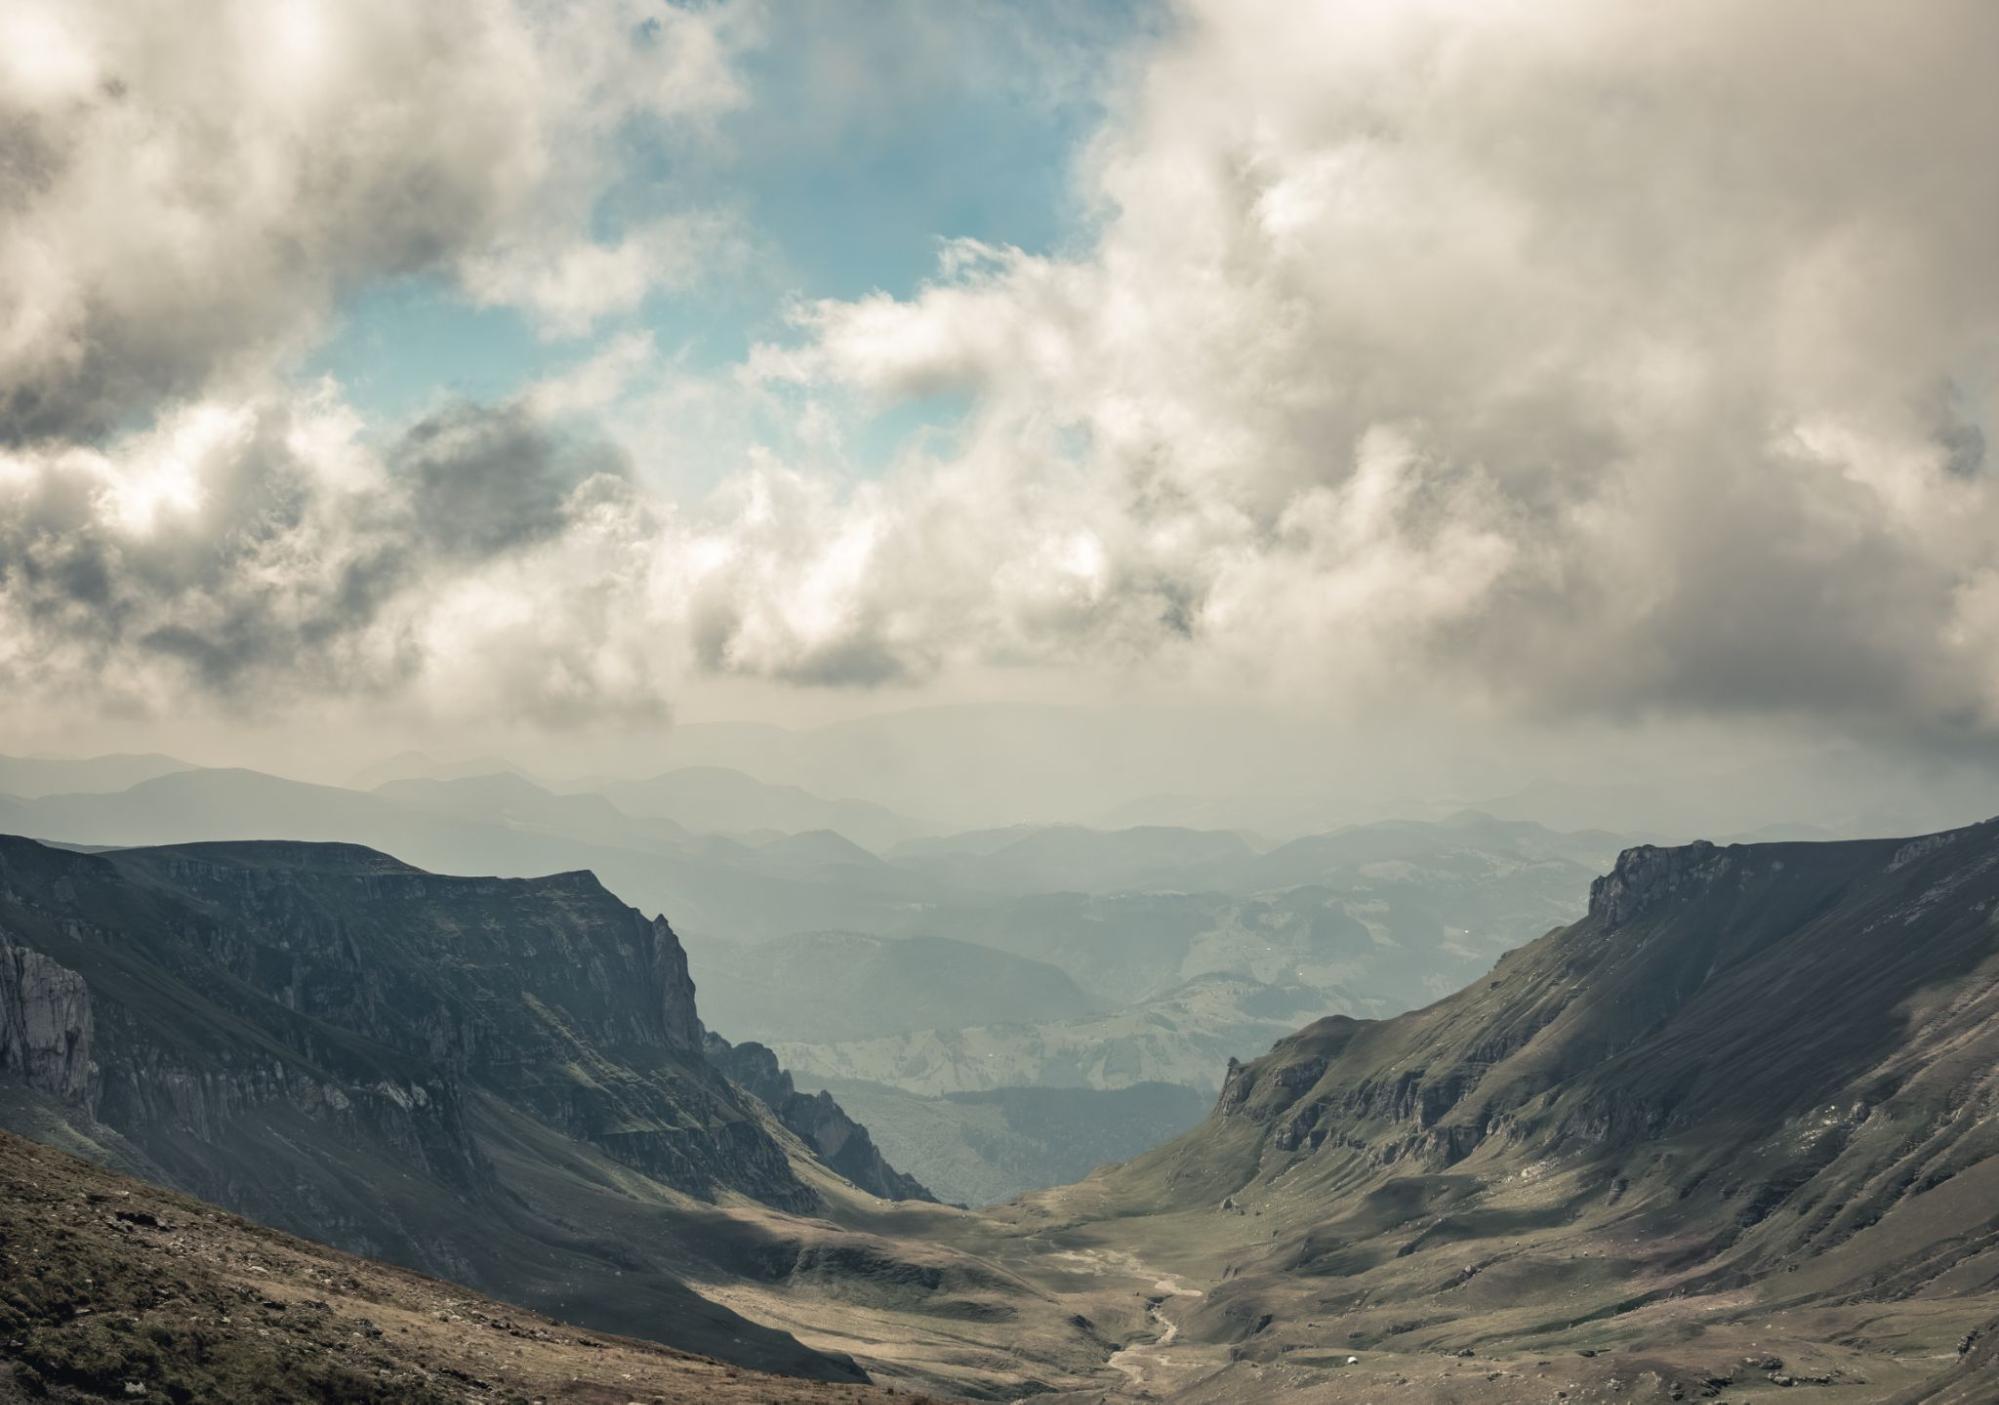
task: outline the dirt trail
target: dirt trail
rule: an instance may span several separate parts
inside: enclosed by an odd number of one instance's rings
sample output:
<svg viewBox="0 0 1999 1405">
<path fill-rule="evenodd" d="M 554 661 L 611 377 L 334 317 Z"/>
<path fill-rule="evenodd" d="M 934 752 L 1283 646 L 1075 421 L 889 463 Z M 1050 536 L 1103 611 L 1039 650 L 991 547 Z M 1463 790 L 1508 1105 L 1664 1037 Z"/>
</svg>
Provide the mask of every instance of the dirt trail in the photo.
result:
<svg viewBox="0 0 1999 1405">
<path fill-rule="evenodd" d="M 1180 1326 L 1163 1310 L 1175 1297 L 1199 1298 L 1203 1293 L 1176 1274 L 1155 1272 L 1134 1254 L 1111 1249 L 1067 1250 L 1054 1256 L 1090 1272 L 1152 1280 L 1147 1302 L 1148 1318 L 1159 1330 L 1152 1340 L 1130 1344 L 1109 1357 L 1106 1364 L 1126 1377 L 1133 1393 L 1168 1394 L 1222 1364 L 1220 1354 L 1209 1348 L 1175 1348 Z"/>
</svg>

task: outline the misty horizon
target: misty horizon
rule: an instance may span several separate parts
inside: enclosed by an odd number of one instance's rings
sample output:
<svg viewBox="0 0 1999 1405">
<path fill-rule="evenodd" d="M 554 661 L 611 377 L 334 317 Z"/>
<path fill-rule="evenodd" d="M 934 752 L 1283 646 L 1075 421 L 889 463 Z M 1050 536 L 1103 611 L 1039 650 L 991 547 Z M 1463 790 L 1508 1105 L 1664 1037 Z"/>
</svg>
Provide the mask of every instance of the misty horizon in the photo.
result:
<svg viewBox="0 0 1999 1405">
<path fill-rule="evenodd" d="M 1999 3 L 1958 0 L 0 0 L 0 1401 L 160 1400 L 287 1405 L 1026 1401 L 1206 1405 L 1825 1399 L 1828 1405 L 1985 1405 L 1999 1398 L 1999 106 Z"/>
</svg>

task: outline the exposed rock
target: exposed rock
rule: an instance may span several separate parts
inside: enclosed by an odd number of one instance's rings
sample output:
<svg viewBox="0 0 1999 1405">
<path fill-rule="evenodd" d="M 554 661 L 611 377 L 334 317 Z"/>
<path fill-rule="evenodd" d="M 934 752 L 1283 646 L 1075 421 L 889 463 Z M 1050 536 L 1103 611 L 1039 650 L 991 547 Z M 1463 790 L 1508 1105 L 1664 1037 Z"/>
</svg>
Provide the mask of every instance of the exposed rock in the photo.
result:
<svg viewBox="0 0 1999 1405">
<path fill-rule="evenodd" d="M 1623 850 L 1611 872 L 1591 882 L 1589 915 L 1608 926 L 1624 923 L 1695 885 L 1704 884 L 1729 869 L 1729 854 L 1708 842 L 1700 840 L 1682 847 L 1643 845 Z"/>
<path fill-rule="evenodd" d="M 1531 1302 L 1573 1328 L 1666 1298 L 1745 1289 L 1811 1267 L 1826 1302 L 1901 1301 L 1979 1292 L 1961 1266 L 1991 1245 L 1992 1109 L 1999 1087 L 1999 820 L 1930 839 L 1629 849 L 1595 886 L 1588 916 L 1502 957 L 1493 976 L 1420 1010 L 1349 1028 L 1322 1020 L 1230 1071 L 1216 1115 L 1200 1129 L 1106 1174 L 1092 1190 L 1113 1203 L 1183 1212 L 1232 1199 L 1268 1206 L 1289 1240 L 1225 1273 L 1188 1315 L 1185 1340 L 1228 1344 L 1274 1300 L 1342 1307 L 1380 1335 L 1440 1331 L 1456 1314 Z M 1756 1385 L 1816 1385 L 1819 1365 L 1758 1354 L 1740 1372 Z M 1540 1283 L 1518 1269 L 1465 1282 L 1466 1259 L 1525 1263 L 1540 1232 Z M 1964 1393 L 1898 1399 L 1996 1400 L 1975 1361 L 1960 1372 Z"/>
<path fill-rule="evenodd" d="M 624 905 L 586 872 L 516 880 L 435 876 L 355 845 L 218 843 L 86 854 L 0 837 L 0 1079 L 26 1078 L 40 1098 L 8 1110 L 9 1123 L 44 1134 L 48 1112 L 61 1112 L 73 1145 L 276 1226 L 620 1331 L 643 1331 L 685 1348 L 825 1379 L 853 1378 L 854 1365 L 698 1297 L 653 1247 L 608 1228 L 624 1210 L 603 1158 L 701 1199 L 731 1192 L 789 1212 L 824 1208 L 771 1119 L 706 1060 L 686 957 L 670 926 Z"/>
<path fill-rule="evenodd" d="M 732 1082 L 764 1103 L 785 1127 L 809 1146 L 820 1160 L 860 1188 L 887 1199 L 935 1201 L 936 1197 L 913 1177 L 897 1171 L 878 1150 L 866 1128 L 850 1117 L 828 1091 L 810 1095 L 798 1092 L 790 1073 L 781 1067 L 774 1052 L 753 1040 L 734 1045 L 717 1034 L 706 1034 L 706 1056 Z"/>
<path fill-rule="evenodd" d="M 0 1075 L 20 1078 L 31 1088 L 89 1112 L 94 1093 L 93 1036 L 90 995 L 82 977 L 39 952 L 14 945 L 0 932 Z"/>
</svg>

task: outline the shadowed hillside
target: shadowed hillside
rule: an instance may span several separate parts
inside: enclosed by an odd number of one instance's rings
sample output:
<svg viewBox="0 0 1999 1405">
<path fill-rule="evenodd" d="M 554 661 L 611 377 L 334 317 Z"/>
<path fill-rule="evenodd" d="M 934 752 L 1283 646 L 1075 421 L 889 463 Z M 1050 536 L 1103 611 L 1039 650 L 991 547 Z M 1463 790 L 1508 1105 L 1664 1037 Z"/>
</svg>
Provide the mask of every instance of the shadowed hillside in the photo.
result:
<svg viewBox="0 0 1999 1405">
<path fill-rule="evenodd" d="M 709 1059 L 683 952 L 664 919 L 646 920 L 581 872 L 527 880 L 442 878 L 355 846 L 247 842 L 83 855 L 0 838 L 0 1069 L 12 1084 L 0 1110 L 8 1123 L 280 1226 L 593 1323 L 808 1376 L 860 1378 L 844 1354 L 815 1351 L 690 1291 L 687 1278 L 752 1272 L 776 1230 L 720 1223 L 695 1233 L 688 1220 L 721 1199 L 792 1213 L 825 1213 L 829 1196 L 852 1195 L 812 1159 L 822 1132 L 858 1147 L 865 1136 L 832 1105 L 799 1127 L 729 1080 Z M 890 1195 L 923 1193 L 871 1153 L 845 1167 Z M 634 1240 L 632 1216 L 654 1226 Z"/>
<path fill-rule="evenodd" d="M 453 1285 L 350 1256 L 245 1222 L 196 1200 L 113 1174 L 0 1131 L 0 1400 L 70 1402 L 136 1398 L 198 1403 L 375 1402 L 379 1405 L 445 1405 L 449 1402 L 759 1402 L 866 1402 L 895 1395 L 866 1386 L 815 1384 L 752 1373 L 713 1360 L 627 1339 L 602 1336 L 473 1295 Z"/>
</svg>

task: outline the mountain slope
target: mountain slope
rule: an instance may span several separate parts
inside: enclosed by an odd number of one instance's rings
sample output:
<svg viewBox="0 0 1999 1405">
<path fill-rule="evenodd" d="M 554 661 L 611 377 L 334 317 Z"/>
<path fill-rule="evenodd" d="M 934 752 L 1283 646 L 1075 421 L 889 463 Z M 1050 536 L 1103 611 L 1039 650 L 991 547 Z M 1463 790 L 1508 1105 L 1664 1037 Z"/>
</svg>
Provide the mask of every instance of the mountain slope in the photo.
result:
<svg viewBox="0 0 1999 1405">
<path fill-rule="evenodd" d="M 1321 1019 L 1229 1074 L 1213 1114 L 1189 1135 L 1090 1182 L 1037 1196 L 1013 1212 L 1023 1228 L 1066 1225 L 1057 1242 L 1131 1255 L 1191 1286 L 1157 1308 L 1171 1341 L 1126 1360 L 1150 1388 L 1167 1390 L 1204 1376 L 1199 1399 L 1262 1399 L 1286 1380 L 1326 1400 L 1397 1399 L 1548 1400 L 1557 1388 L 1663 1399 L 1819 1384 L 1826 1400 L 1953 1398 L 1920 1393 L 1999 1307 L 1999 821 L 1917 840 L 1629 849 L 1593 888 L 1588 916 L 1502 958 L 1489 977 L 1430 1007 L 1388 1020 Z"/>
<path fill-rule="evenodd" d="M 191 1402 L 375 1402 L 398 1405 L 504 1400 L 644 1400 L 662 1402 L 876 1401 L 894 1394 L 865 1387 L 816 1385 L 758 1374 L 648 1343 L 602 1337 L 466 1293 L 456 1286 L 344 1254 L 239 1220 L 199 1201 L 115 1174 L 0 1131 L 0 1401 L 70 1402 L 136 1398 Z"/>
<path fill-rule="evenodd" d="M 827 1166 L 863 1190 L 892 1200 L 931 1200 L 936 1198 L 919 1180 L 896 1170 L 877 1147 L 868 1128 L 855 1121 L 829 1093 L 803 1094 L 769 1048 L 754 1042 L 734 1044 L 710 1032 L 703 1045 L 708 1059 L 738 1087 L 758 1099 Z"/>
<path fill-rule="evenodd" d="M 364 848 L 271 842 L 80 854 L 0 838 L 0 1074 L 14 1072 L 31 1101 L 9 1107 L 8 1121 L 43 1132 L 60 1122 L 71 1145 L 275 1224 L 591 1322 L 806 1375 L 857 1379 L 855 1367 L 705 1301 L 683 1286 L 688 1274 L 726 1273 L 750 1248 L 667 1237 L 649 1245 L 624 1243 L 591 1220 L 651 1207 L 668 1218 L 729 1197 L 779 1211 L 824 1212 L 831 1180 L 793 1135 L 709 1062 L 684 956 L 670 928 L 619 903 L 586 873 L 525 880 L 441 878 Z"/>
</svg>

